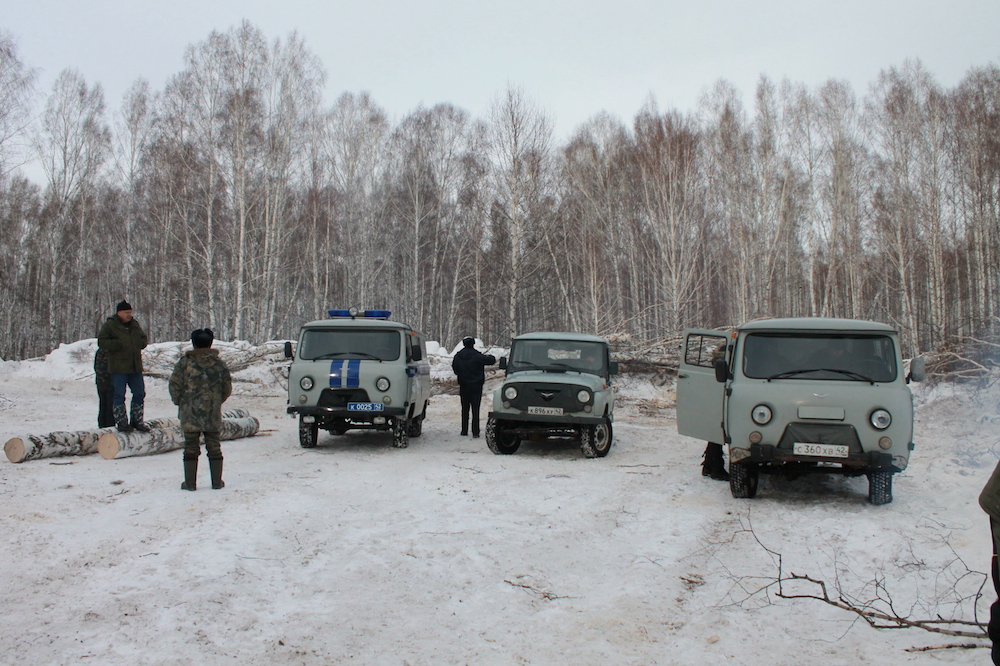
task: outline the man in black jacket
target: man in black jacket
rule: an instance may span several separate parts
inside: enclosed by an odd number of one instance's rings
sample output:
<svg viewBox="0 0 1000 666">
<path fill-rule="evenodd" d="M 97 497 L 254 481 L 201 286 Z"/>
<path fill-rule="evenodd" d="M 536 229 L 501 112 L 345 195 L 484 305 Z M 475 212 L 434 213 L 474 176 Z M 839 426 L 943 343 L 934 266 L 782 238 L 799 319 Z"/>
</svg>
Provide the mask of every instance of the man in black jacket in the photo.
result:
<svg viewBox="0 0 1000 666">
<path fill-rule="evenodd" d="M 477 439 L 480 435 L 480 419 L 479 412 L 485 377 L 484 366 L 496 364 L 496 358 L 491 355 L 481 353 L 474 348 L 475 341 L 474 337 L 466 337 L 463 341 L 464 348 L 455 354 L 452 365 L 453 370 L 458 378 L 462 410 L 462 423 L 461 436 L 468 435 L 469 417 L 470 411 L 472 416 L 472 436 Z"/>
</svg>

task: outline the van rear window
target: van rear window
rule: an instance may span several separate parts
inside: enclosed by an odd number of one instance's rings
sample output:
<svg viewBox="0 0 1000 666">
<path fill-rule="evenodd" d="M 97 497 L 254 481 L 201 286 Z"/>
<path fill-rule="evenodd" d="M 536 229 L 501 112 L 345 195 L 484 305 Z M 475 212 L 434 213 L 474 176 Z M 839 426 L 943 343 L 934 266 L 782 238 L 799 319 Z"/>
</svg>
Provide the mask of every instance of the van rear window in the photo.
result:
<svg viewBox="0 0 1000 666">
<path fill-rule="evenodd" d="M 866 334 L 753 333 L 746 336 L 743 358 L 743 374 L 748 377 L 762 379 L 812 379 L 849 381 L 892 382 L 897 376 L 895 345 L 892 338 L 883 335 Z"/>
</svg>

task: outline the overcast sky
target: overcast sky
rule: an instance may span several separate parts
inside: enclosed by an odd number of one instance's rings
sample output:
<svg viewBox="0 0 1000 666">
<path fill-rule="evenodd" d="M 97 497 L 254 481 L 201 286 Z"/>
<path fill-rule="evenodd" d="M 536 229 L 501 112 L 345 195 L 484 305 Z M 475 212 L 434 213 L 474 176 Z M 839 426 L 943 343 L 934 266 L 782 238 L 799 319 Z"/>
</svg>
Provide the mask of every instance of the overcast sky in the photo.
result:
<svg viewBox="0 0 1000 666">
<path fill-rule="evenodd" d="M 40 70 L 39 90 L 47 95 L 60 70 L 76 67 L 88 82 L 103 85 L 109 109 L 116 110 L 126 89 L 141 76 L 160 91 L 169 77 L 181 70 L 186 47 L 205 40 L 212 30 L 226 31 L 246 19 L 262 30 L 270 42 L 297 30 L 327 70 L 326 104 L 345 91 L 368 91 L 396 122 L 418 107 L 447 101 L 481 118 L 508 83 L 519 87 L 553 119 L 559 140 L 602 109 L 629 123 L 651 95 L 661 110 L 693 111 L 704 91 L 721 78 L 732 82 L 750 100 L 760 75 L 816 86 L 831 78 L 849 81 L 860 97 L 881 71 L 918 57 L 941 85 L 953 87 L 971 67 L 1000 62 L 1000 0 L 842 0 L 834 1 L 670 0 L 500 0 L 493 2 L 437 0 L 169 0 L 0 0 L 0 28 L 14 34 L 23 62 Z"/>
</svg>

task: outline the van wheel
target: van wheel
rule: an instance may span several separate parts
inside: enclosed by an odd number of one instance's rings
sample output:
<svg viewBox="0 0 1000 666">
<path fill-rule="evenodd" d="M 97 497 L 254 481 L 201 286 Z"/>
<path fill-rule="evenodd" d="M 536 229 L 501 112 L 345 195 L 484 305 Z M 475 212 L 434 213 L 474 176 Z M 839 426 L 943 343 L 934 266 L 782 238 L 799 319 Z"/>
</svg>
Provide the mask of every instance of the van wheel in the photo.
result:
<svg viewBox="0 0 1000 666">
<path fill-rule="evenodd" d="M 422 429 L 423 417 L 419 417 L 410 420 L 408 430 L 408 437 L 413 438 L 419 437 L 422 433 Z"/>
<path fill-rule="evenodd" d="M 317 445 L 319 426 L 315 422 L 311 423 L 305 423 L 300 416 L 299 425 L 299 439 L 301 448 L 315 448 Z"/>
<path fill-rule="evenodd" d="M 731 493 L 734 498 L 755 498 L 758 488 L 759 471 L 757 467 L 751 464 L 735 463 L 730 464 L 730 485 Z"/>
<path fill-rule="evenodd" d="M 869 485 L 868 501 L 874 505 L 884 505 L 892 502 L 892 477 L 893 473 L 890 471 L 872 471 L 867 474 Z"/>
<path fill-rule="evenodd" d="M 393 441 L 392 446 L 396 448 L 407 448 L 409 439 L 410 421 L 409 419 L 397 418 L 394 423 L 392 431 L 393 435 Z"/>
<path fill-rule="evenodd" d="M 514 434 L 509 432 L 493 418 L 489 418 L 486 425 L 485 436 L 488 447 L 494 454 L 503 455 L 509 455 L 514 453 L 518 450 L 520 443 L 520 439 Z"/>
<path fill-rule="evenodd" d="M 610 450 L 612 442 L 612 430 L 610 422 L 606 420 L 602 423 L 594 426 L 586 426 L 582 428 L 581 435 L 581 449 L 585 457 L 589 458 L 600 457 L 606 457 Z"/>
</svg>

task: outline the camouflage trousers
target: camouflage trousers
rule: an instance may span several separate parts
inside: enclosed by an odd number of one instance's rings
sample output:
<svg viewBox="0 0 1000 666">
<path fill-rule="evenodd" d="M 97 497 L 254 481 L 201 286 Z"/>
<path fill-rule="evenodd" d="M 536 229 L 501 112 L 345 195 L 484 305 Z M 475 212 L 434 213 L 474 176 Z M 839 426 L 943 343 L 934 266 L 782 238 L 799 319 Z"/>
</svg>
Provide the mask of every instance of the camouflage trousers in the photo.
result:
<svg viewBox="0 0 1000 666">
<path fill-rule="evenodd" d="M 222 459 L 221 445 L 218 431 L 184 431 L 184 453 L 183 458 L 186 460 L 196 460 L 200 455 L 200 445 L 201 435 L 204 434 L 204 439 L 208 459 Z"/>
</svg>

